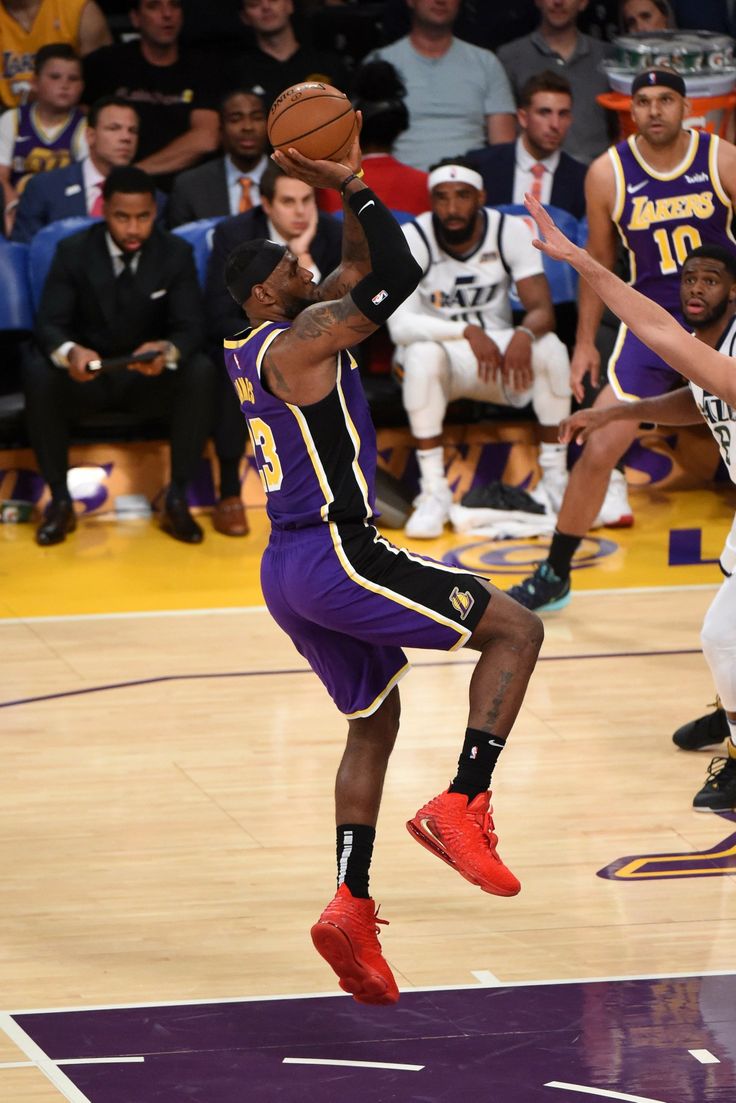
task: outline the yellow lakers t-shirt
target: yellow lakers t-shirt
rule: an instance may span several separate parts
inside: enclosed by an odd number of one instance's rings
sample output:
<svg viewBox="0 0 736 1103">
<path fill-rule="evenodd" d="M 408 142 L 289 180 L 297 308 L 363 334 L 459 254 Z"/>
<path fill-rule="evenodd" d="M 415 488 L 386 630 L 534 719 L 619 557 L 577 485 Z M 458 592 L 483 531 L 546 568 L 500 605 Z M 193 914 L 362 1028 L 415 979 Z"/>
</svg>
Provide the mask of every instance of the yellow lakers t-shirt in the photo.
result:
<svg viewBox="0 0 736 1103">
<path fill-rule="evenodd" d="M 88 0 L 43 0 L 30 31 L 26 31 L 7 11 L 0 3 L 0 55 L 2 59 L 2 71 L 0 77 L 0 101 L 6 107 L 16 107 L 26 102 L 30 93 L 35 55 L 44 44 L 61 42 L 69 44 L 78 50 L 81 13 Z"/>
</svg>

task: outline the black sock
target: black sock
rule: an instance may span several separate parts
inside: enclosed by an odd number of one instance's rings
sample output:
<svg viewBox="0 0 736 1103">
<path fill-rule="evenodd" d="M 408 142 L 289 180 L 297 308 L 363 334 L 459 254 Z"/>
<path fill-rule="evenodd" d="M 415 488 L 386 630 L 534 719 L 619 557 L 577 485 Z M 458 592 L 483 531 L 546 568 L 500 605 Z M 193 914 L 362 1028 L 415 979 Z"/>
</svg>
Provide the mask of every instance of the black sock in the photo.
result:
<svg viewBox="0 0 736 1103">
<path fill-rule="evenodd" d="M 498 758 L 505 745 L 506 740 L 489 733 L 474 729 L 467 728 L 463 746 L 458 762 L 458 772 L 447 791 L 464 793 L 471 800 L 480 793 L 486 791 L 489 787 L 492 774 Z"/>
<path fill-rule="evenodd" d="M 337 826 L 337 879 L 338 887 L 344 882 L 354 897 L 369 898 L 369 873 L 375 837 L 375 828 L 364 824 L 343 824 Z"/>
<path fill-rule="evenodd" d="M 581 543 L 582 537 L 565 534 L 555 530 L 549 549 L 547 561 L 554 572 L 561 579 L 567 579 L 571 571 L 571 563 L 574 555 Z"/>
<path fill-rule="evenodd" d="M 240 475 L 240 459 L 225 459 L 218 457 L 220 473 L 220 498 L 235 497 L 240 497 L 241 490 Z"/>
<path fill-rule="evenodd" d="M 167 503 L 177 502 L 182 500 L 187 503 L 187 484 L 183 482 L 172 480 L 167 491 L 166 497 Z"/>
<path fill-rule="evenodd" d="M 66 478 L 57 482 L 49 483 L 52 499 L 56 504 L 68 503 L 72 501 L 68 488 Z"/>
</svg>

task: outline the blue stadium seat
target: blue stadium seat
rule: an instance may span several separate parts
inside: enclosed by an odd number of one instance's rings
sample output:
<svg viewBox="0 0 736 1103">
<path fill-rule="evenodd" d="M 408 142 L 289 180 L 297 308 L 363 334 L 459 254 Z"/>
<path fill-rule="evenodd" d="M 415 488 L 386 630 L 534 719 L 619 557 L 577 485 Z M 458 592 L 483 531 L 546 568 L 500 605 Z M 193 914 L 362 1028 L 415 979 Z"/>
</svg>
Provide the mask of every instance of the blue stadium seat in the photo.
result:
<svg viewBox="0 0 736 1103">
<path fill-rule="evenodd" d="M 59 241 L 68 236 L 86 228 L 96 220 L 85 215 L 58 220 L 50 223 L 35 234 L 29 246 L 29 272 L 32 303 L 34 311 L 38 309 L 45 282 Z"/>
<path fill-rule="evenodd" d="M 0 330 L 32 330 L 34 323 L 34 316 L 28 272 L 28 260 L 29 246 L 24 243 L 10 242 L 0 238 L 0 285 L 3 289 L 3 293 L 0 297 Z"/>
<path fill-rule="evenodd" d="M 543 256 L 543 266 L 550 288 L 553 303 L 557 304 L 576 301 L 578 280 L 577 273 L 566 263 Z M 582 230 L 579 221 L 568 211 L 550 205 L 545 207 L 558 226 L 573 242 L 579 243 Z M 523 205 L 503 204 L 496 207 L 502 213 L 523 217 L 534 231 L 536 237 L 536 226 Z M 513 311 L 519 311 L 524 309 L 513 288 L 510 298 Z"/>
<path fill-rule="evenodd" d="M 176 227 L 173 232 L 180 236 L 192 246 L 200 285 L 204 288 L 209 257 L 211 251 L 214 228 L 221 219 L 219 216 L 210 218 L 194 221 Z"/>
</svg>

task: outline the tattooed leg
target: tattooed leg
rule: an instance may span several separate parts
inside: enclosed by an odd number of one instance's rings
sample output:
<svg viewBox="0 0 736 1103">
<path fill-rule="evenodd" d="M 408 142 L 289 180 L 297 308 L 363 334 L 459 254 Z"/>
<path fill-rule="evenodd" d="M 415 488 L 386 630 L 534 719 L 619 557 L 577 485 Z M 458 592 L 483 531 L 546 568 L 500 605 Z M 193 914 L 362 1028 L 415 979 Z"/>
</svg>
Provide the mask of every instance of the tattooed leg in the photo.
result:
<svg viewBox="0 0 736 1103">
<path fill-rule="evenodd" d="M 492 596 L 484 615 L 467 645 L 481 653 L 470 683 L 470 706 L 468 727 L 477 731 L 492 733 L 503 740 L 509 735 L 520 707 L 543 640 L 543 629 L 541 620 L 503 593 L 490 586 Z"/>
</svg>

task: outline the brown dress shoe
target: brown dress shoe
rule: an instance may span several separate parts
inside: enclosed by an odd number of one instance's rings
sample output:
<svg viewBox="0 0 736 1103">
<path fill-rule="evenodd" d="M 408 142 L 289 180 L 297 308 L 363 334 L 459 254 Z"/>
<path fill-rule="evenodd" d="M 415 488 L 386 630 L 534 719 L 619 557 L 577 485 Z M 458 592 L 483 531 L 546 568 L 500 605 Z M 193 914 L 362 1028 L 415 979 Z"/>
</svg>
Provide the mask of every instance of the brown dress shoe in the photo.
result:
<svg viewBox="0 0 736 1103">
<path fill-rule="evenodd" d="M 243 502 L 239 497 L 231 496 L 218 501 L 213 511 L 213 526 L 219 533 L 230 536 L 246 536 L 249 532 L 249 527 Z"/>
<path fill-rule="evenodd" d="M 60 543 L 65 540 L 66 535 L 76 529 L 76 516 L 73 504 L 70 500 L 52 501 L 47 505 L 42 519 L 36 531 L 35 538 L 37 543 L 42 546 L 48 546 Z"/>
</svg>

